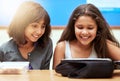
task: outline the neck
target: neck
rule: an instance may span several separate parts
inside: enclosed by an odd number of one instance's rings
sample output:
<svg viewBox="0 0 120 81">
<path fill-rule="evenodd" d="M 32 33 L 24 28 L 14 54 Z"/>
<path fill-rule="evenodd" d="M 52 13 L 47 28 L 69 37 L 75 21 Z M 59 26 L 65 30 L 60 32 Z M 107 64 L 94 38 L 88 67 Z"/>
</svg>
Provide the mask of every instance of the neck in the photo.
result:
<svg viewBox="0 0 120 81">
<path fill-rule="evenodd" d="M 34 44 L 32 43 L 28 43 L 24 45 L 19 44 L 21 45 L 18 45 L 18 48 L 23 58 L 28 59 L 28 54 L 33 51 L 34 47 Z"/>
<path fill-rule="evenodd" d="M 32 43 L 28 43 L 24 45 L 18 45 L 19 49 L 23 49 L 30 52 L 31 51 L 33 50 L 34 46 L 34 44 Z"/>
<path fill-rule="evenodd" d="M 93 46 L 91 45 L 93 44 L 83 45 L 78 41 L 76 41 L 78 46 L 79 47 L 83 49 L 89 49 Z"/>
<path fill-rule="evenodd" d="M 21 48 L 30 48 L 34 46 L 34 44 L 32 43 L 28 43 L 30 42 L 27 43 L 23 45 L 24 44 L 22 44 L 17 45 Z"/>
</svg>

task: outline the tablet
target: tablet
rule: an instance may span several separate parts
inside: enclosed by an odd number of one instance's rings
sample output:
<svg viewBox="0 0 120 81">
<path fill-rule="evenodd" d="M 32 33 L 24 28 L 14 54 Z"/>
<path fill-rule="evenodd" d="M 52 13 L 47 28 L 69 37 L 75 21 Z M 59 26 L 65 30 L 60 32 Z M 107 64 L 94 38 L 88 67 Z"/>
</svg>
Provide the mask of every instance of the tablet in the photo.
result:
<svg viewBox="0 0 120 81">
<path fill-rule="evenodd" d="M 62 59 L 62 61 L 113 61 L 109 58 L 65 58 L 67 59 Z"/>
</svg>

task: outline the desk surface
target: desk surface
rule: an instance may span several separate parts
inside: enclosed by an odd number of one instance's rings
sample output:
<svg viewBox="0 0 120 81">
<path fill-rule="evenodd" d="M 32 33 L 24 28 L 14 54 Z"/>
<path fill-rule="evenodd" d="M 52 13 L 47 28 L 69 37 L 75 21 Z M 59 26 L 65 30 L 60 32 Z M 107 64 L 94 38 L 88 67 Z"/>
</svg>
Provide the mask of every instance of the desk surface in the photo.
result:
<svg viewBox="0 0 120 81">
<path fill-rule="evenodd" d="M 26 72 L 28 73 L 22 74 L 0 74 L 0 81 L 97 81 L 95 80 L 100 81 L 120 81 L 120 70 L 115 70 L 113 74 L 113 77 L 112 78 L 108 78 L 104 79 L 106 78 L 100 79 L 72 79 L 67 77 L 63 77 L 59 74 L 58 74 L 53 70 L 32 70 L 30 71 Z"/>
</svg>

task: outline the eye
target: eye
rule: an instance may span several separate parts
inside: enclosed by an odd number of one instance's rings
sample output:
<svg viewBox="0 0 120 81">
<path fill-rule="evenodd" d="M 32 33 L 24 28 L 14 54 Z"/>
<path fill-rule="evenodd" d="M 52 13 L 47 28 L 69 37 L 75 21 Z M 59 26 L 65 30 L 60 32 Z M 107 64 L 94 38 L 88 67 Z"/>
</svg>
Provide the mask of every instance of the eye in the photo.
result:
<svg viewBox="0 0 120 81">
<path fill-rule="evenodd" d="M 75 26 L 79 29 L 83 29 L 83 26 L 79 25 Z"/>
<path fill-rule="evenodd" d="M 47 26 L 43 24 L 41 27 L 41 28 L 45 28 Z"/>
<path fill-rule="evenodd" d="M 31 24 L 32 28 L 38 28 L 40 26 L 36 23 L 33 23 Z"/>
<path fill-rule="evenodd" d="M 37 26 L 35 25 L 37 24 L 33 23 L 31 24 L 30 25 L 30 26 L 35 27 Z"/>
<path fill-rule="evenodd" d="M 93 26 L 89 26 L 89 27 L 87 28 L 91 30 L 95 28 Z"/>
<path fill-rule="evenodd" d="M 34 28 L 37 28 L 37 25 L 35 24 L 31 26 Z"/>
</svg>

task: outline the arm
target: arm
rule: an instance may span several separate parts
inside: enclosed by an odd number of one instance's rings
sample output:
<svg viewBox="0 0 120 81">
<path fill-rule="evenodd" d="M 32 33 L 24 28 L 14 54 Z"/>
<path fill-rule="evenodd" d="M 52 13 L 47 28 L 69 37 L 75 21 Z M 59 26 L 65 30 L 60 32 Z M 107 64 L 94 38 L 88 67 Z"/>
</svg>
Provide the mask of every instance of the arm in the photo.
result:
<svg viewBox="0 0 120 81">
<path fill-rule="evenodd" d="M 116 61 L 119 60 L 120 60 L 120 47 L 118 47 L 112 42 L 108 40 L 107 39 L 107 43 L 109 54 L 109 55 L 111 59 Z"/>
<path fill-rule="evenodd" d="M 60 63 L 61 59 L 64 59 L 65 57 L 65 42 L 61 42 L 57 44 L 55 48 L 53 59 L 53 68 L 54 70 L 56 66 Z"/>
</svg>

